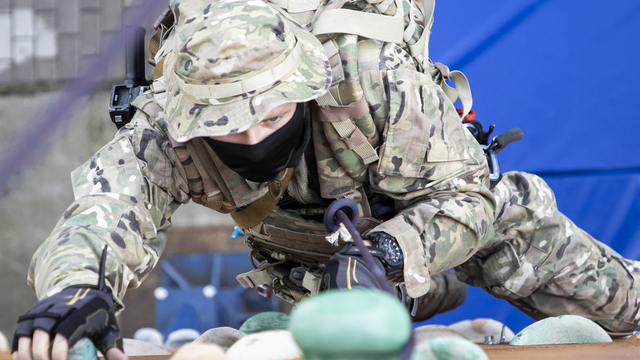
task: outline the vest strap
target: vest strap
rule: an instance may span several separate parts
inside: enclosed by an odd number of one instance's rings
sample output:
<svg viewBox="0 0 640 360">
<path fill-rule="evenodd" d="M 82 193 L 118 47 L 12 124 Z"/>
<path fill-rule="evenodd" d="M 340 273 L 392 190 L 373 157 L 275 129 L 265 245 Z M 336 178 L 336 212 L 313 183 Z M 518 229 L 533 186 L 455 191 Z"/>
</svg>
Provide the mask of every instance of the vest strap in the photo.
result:
<svg viewBox="0 0 640 360">
<path fill-rule="evenodd" d="M 441 63 L 435 63 L 434 66 L 435 74 L 439 73 L 441 77 L 438 85 L 442 88 L 445 94 L 453 104 L 459 97 L 463 106 L 463 112 L 460 117 L 462 119 L 470 112 L 473 102 L 471 91 L 468 80 L 462 72 L 458 71 L 450 71 L 448 67 Z M 450 86 L 446 81 L 450 79 L 454 81 L 455 87 Z"/>
<path fill-rule="evenodd" d="M 202 141 L 197 141 L 202 139 L 196 138 L 191 141 L 186 142 L 186 146 L 201 177 L 206 198 L 203 205 L 217 211 L 221 209 L 223 201 L 223 195 L 221 190 L 217 187 L 215 185 L 211 177 L 213 170 L 211 164 L 205 159 L 206 149 L 204 149 Z"/>
<path fill-rule="evenodd" d="M 279 181 L 270 181 L 269 185 L 270 189 L 262 197 L 240 210 L 234 212 L 230 214 L 237 226 L 243 229 L 251 228 L 261 223 L 273 209 L 282 196 L 289 183 L 294 172 L 292 168 L 287 168 L 284 178 Z M 273 194 L 279 194 L 279 196 L 273 196 Z"/>
<path fill-rule="evenodd" d="M 316 0 L 269 0 L 269 2 L 274 4 L 284 9 L 291 13 L 296 13 L 308 11 L 314 11 L 318 9 L 320 1 Z"/>
<path fill-rule="evenodd" d="M 358 118 L 362 117 L 362 105 L 366 106 L 366 102 L 363 96 L 358 102 L 344 106 L 340 106 L 330 92 L 327 92 L 316 100 L 320 106 L 318 110 L 323 114 L 322 118 L 326 118 L 332 125 L 342 140 L 346 143 L 348 148 L 354 152 L 363 162 L 366 165 L 379 160 L 378 154 L 362 132 L 353 122 L 350 118 Z"/>
<path fill-rule="evenodd" d="M 247 272 L 240 274 L 236 276 L 236 280 L 245 288 L 254 288 L 254 287 L 270 283 L 272 282 L 272 279 L 268 272 L 265 268 L 269 265 L 268 261 L 262 261 L 258 267 Z"/>
<path fill-rule="evenodd" d="M 322 274 L 313 273 L 309 271 L 306 271 L 303 280 L 303 287 L 310 291 L 310 296 L 316 295 L 320 290 L 322 282 Z"/>
</svg>

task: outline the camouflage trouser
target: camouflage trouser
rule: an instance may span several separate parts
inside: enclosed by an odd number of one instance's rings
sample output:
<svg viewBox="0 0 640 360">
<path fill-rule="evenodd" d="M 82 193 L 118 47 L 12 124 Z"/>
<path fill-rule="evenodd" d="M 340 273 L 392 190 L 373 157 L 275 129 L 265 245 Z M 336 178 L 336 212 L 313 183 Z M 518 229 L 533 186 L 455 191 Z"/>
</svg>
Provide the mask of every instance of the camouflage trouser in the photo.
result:
<svg viewBox="0 0 640 360">
<path fill-rule="evenodd" d="M 640 262 L 625 259 L 612 249 L 596 240 L 578 227 L 557 209 L 554 194 L 545 182 L 535 175 L 517 172 L 508 172 L 493 191 L 498 204 L 494 223 L 495 237 L 487 246 L 474 254 L 472 258 L 456 268 L 457 278 L 472 285 L 481 287 L 492 295 L 508 301 L 534 319 L 538 319 L 566 314 L 580 315 L 595 321 L 611 333 L 625 333 L 637 330 L 640 317 L 640 280 Z"/>
</svg>

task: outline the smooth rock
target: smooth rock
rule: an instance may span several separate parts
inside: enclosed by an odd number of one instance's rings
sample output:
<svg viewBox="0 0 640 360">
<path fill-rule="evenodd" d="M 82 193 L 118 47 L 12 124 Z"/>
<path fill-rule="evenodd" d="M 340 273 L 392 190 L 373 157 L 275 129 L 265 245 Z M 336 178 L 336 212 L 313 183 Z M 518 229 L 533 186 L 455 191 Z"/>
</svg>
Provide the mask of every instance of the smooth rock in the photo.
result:
<svg viewBox="0 0 640 360">
<path fill-rule="evenodd" d="M 468 340 L 467 338 L 446 326 L 440 325 L 424 325 L 414 329 L 414 335 L 416 344 L 426 340 L 439 337 L 450 337 L 463 339 Z"/>
<path fill-rule="evenodd" d="M 130 356 L 154 356 L 169 355 L 172 353 L 163 347 L 150 343 L 150 342 L 134 339 L 125 338 L 123 341 L 123 348 L 125 355 Z"/>
<path fill-rule="evenodd" d="M 201 335 L 199 332 L 193 329 L 184 328 L 176 330 L 168 334 L 165 343 L 164 347 L 167 349 L 177 349 L 187 344 L 192 342 Z"/>
<path fill-rule="evenodd" d="M 393 296 L 378 290 L 358 288 L 350 290 L 333 290 L 324 292 L 303 301 L 292 311 L 289 328 L 295 340 L 303 351 L 305 360 L 393 360 L 398 359 L 411 334 L 411 320 L 404 306 Z"/>
<path fill-rule="evenodd" d="M 163 336 L 161 332 L 156 329 L 148 327 L 137 329 L 133 336 L 133 339 L 148 342 L 157 346 L 162 347 L 164 346 Z"/>
<path fill-rule="evenodd" d="M 411 360 L 488 360 L 487 356 L 479 346 L 468 340 L 455 337 L 441 337 L 426 340 L 419 342 L 414 348 Z"/>
<path fill-rule="evenodd" d="M 67 360 L 98 360 L 98 355 L 97 350 L 93 343 L 90 339 L 86 338 L 81 338 L 69 349 L 68 353 Z"/>
<path fill-rule="evenodd" d="M 10 348 L 7 337 L 5 335 L 1 330 L 0 333 L 0 352 L 4 352 L 6 353 L 10 352 Z"/>
<path fill-rule="evenodd" d="M 593 321 L 577 315 L 565 315 L 561 316 L 548 318 L 536 322 L 527 327 L 513 337 L 509 345 L 536 345 L 559 344 L 593 343 L 612 342 L 611 337 L 598 325 Z"/>
<path fill-rule="evenodd" d="M 494 342 L 499 342 L 501 339 L 503 325 L 505 330 L 505 343 L 510 342 L 514 336 L 514 332 L 510 329 L 500 322 L 492 319 L 484 318 L 479 318 L 474 320 L 466 320 L 451 324 L 448 328 L 463 336 L 467 339 L 478 344 L 484 344 L 487 336 L 492 336 Z"/>
<path fill-rule="evenodd" d="M 226 355 L 229 360 L 298 360 L 302 359 L 302 352 L 294 340 L 292 334 L 286 330 L 272 330 L 251 334 L 243 337 L 233 344 L 227 351 Z M 311 360 L 306 358 L 304 360 Z"/>
<path fill-rule="evenodd" d="M 238 340 L 246 335 L 245 333 L 233 328 L 229 327 L 217 327 L 219 328 L 214 328 L 207 331 L 194 340 L 194 343 L 206 343 L 215 344 L 219 346 L 226 351 Z"/>
<path fill-rule="evenodd" d="M 288 329 L 289 321 L 289 315 L 281 312 L 271 312 L 269 311 L 260 313 L 251 317 L 244 322 L 239 329 L 241 331 L 246 334 L 251 334 L 264 331 L 275 330 L 284 330 Z"/>
<path fill-rule="evenodd" d="M 171 356 L 170 360 L 226 360 L 228 359 L 224 352 L 224 350 L 218 346 L 214 344 L 200 343 L 190 343 L 178 349 L 173 356 Z"/>
</svg>

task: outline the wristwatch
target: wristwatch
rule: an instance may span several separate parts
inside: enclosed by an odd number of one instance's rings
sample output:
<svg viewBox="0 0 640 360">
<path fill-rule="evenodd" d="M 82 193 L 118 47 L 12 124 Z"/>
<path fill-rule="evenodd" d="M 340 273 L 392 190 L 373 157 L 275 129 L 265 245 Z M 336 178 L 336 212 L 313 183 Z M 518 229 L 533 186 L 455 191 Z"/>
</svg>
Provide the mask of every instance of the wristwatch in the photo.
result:
<svg viewBox="0 0 640 360">
<path fill-rule="evenodd" d="M 404 263 L 404 259 L 402 251 L 397 241 L 393 236 L 383 232 L 374 232 L 367 235 L 367 239 L 371 240 L 373 247 L 383 250 L 384 256 L 380 257 L 379 258 L 383 265 L 388 278 L 392 278 L 397 274 L 402 272 Z"/>
</svg>

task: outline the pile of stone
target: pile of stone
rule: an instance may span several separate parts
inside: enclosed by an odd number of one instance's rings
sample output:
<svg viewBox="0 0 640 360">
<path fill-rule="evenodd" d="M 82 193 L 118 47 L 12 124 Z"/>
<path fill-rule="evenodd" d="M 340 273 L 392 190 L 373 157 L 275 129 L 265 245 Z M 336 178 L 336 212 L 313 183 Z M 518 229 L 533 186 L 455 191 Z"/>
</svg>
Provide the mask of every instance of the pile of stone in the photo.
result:
<svg viewBox="0 0 640 360">
<path fill-rule="evenodd" d="M 460 322 L 449 326 L 429 325 L 412 329 L 411 319 L 403 306 L 392 295 L 369 289 L 327 291 L 303 301 L 289 315 L 277 312 L 264 312 L 249 319 L 238 329 L 227 327 L 214 328 L 201 335 L 186 330 L 170 335 L 164 345 L 174 351 L 171 360 L 395 360 L 403 359 L 418 360 L 484 360 L 489 358 L 478 344 L 495 344 L 526 345 L 612 342 L 608 334 L 594 322 L 578 316 L 567 315 L 541 320 L 515 334 L 503 324 L 491 319 L 480 319 Z M 89 340 L 79 342 L 70 352 L 69 359 L 80 360 L 95 359 L 95 349 Z M 142 348 L 137 344 L 137 352 L 141 355 L 148 355 L 151 350 Z M 148 345 L 161 340 L 148 335 Z M 125 353 L 130 356 L 134 354 L 129 351 L 125 340 Z"/>
<path fill-rule="evenodd" d="M 411 320 L 403 306 L 393 296 L 377 291 L 363 289 L 344 291 L 328 291 L 306 300 L 296 307 L 290 316 L 282 313 L 266 312 L 250 318 L 238 330 L 226 327 L 212 329 L 203 334 L 192 343 L 182 347 L 173 355 L 172 360 L 200 359 L 205 360 L 247 360 L 251 359 L 278 360 L 321 360 L 350 359 L 387 360 L 400 359 L 409 346 L 412 351 L 411 360 L 450 359 L 488 359 L 480 347 L 455 331 L 443 326 L 423 326 L 412 331 Z M 472 331 L 484 331 L 482 325 L 468 328 Z"/>
</svg>

